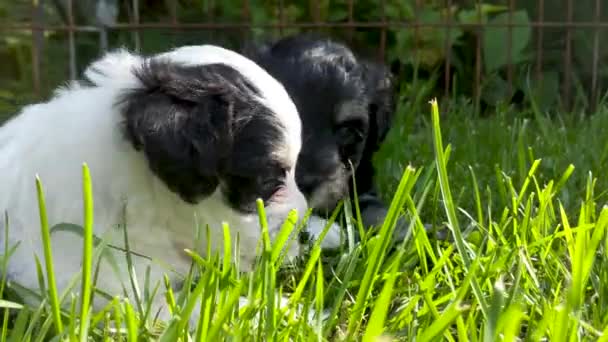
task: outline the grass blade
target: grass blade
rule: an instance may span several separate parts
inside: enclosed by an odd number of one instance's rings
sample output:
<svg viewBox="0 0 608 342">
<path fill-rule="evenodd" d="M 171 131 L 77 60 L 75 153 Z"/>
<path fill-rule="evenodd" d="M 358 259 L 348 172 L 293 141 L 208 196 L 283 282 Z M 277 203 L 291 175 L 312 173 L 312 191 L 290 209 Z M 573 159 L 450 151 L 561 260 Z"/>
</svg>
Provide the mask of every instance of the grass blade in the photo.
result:
<svg viewBox="0 0 608 342">
<path fill-rule="evenodd" d="M 83 253 L 82 270 L 81 293 L 79 336 L 81 342 L 87 341 L 89 328 L 89 309 L 92 290 L 91 278 L 92 274 L 92 261 L 93 239 L 93 203 L 92 184 L 90 172 L 87 164 L 82 164 L 83 190 L 84 215 L 83 236 Z"/>
<path fill-rule="evenodd" d="M 441 130 L 439 122 L 439 111 L 436 99 L 431 101 L 435 153 L 436 159 L 436 163 L 441 191 L 443 198 L 445 211 L 448 217 L 448 221 L 454 238 L 457 249 L 463 261 L 466 270 L 470 269 L 471 260 L 466 249 L 463 237 L 460 229 L 450 188 L 447 173 L 446 161 L 441 134 Z M 488 306 L 482 293 L 480 286 L 475 278 L 471 278 L 473 291 L 478 301 L 484 317 L 488 318 Z"/>
<path fill-rule="evenodd" d="M 367 262 L 368 265 L 362 280 L 356 297 L 356 301 L 351 313 L 350 321 L 348 325 L 348 334 L 349 338 L 353 338 L 359 328 L 363 316 L 363 312 L 368 304 L 369 297 L 373 289 L 373 285 L 377 277 L 380 268 L 384 259 L 387 247 L 391 239 L 393 231 L 397 222 L 398 214 L 403 207 L 419 172 L 415 174 L 414 169 L 408 166 L 404 171 L 393 200 L 380 230 L 379 236 L 375 238 L 376 240 L 371 254 Z"/>
<path fill-rule="evenodd" d="M 467 308 L 461 306 L 458 302 L 454 302 L 448 306 L 448 307 L 439 318 L 434 321 L 428 328 L 426 328 L 422 334 L 417 340 L 423 342 L 430 341 L 435 339 L 447 329 Z"/>
<path fill-rule="evenodd" d="M 125 300 L 123 303 L 123 307 L 125 315 L 125 320 L 127 331 L 127 342 L 138 342 L 138 336 L 137 325 L 135 315 L 133 308 L 128 301 Z"/>
<path fill-rule="evenodd" d="M 385 328 L 385 322 L 392 298 L 392 294 L 394 286 L 398 273 L 398 267 L 404 253 L 404 249 L 400 249 L 397 257 L 389 271 L 388 279 L 386 280 L 382 290 L 376 302 L 373 310 L 371 314 L 370 319 L 363 337 L 363 342 L 371 342 L 376 340 L 383 332 Z"/>
<path fill-rule="evenodd" d="M 23 305 L 9 301 L 1 299 L 0 300 L 0 308 L 13 309 L 22 309 L 23 307 Z"/>
<path fill-rule="evenodd" d="M 42 183 L 38 175 L 36 175 L 36 186 L 40 220 L 41 230 L 45 261 L 48 291 L 50 297 L 50 301 L 53 320 L 57 334 L 63 334 L 63 325 L 60 313 L 60 304 L 58 298 L 57 289 L 55 279 L 55 274 L 53 264 L 52 252 L 49 226 L 47 217 L 44 193 Z"/>
</svg>

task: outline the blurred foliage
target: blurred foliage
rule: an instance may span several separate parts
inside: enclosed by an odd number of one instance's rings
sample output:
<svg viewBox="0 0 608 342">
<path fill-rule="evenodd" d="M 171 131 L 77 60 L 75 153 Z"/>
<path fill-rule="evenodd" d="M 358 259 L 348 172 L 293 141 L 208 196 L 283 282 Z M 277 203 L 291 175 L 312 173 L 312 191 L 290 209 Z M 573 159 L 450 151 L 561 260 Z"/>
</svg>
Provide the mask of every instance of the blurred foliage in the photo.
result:
<svg viewBox="0 0 608 342">
<path fill-rule="evenodd" d="M 381 40 L 385 39 L 386 52 L 383 56 L 397 75 L 403 90 L 418 80 L 430 80 L 432 85 L 426 95 L 442 97 L 447 87 L 449 96 L 462 96 L 474 99 L 480 94 L 475 109 L 490 113 L 496 106 L 506 103 L 525 104 L 532 94 L 544 110 L 560 104 L 560 87 L 564 78 L 564 29 L 543 29 L 542 82 L 535 79 L 538 31 L 527 25 L 538 18 L 536 1 L 518 2 L 517 9 L 509 14 L 504 1 L 492 0 L 481 2 L 452 0 L 453 6 L 447 10 L 445 1 L 431 0 L 386 1 L 384 10 L 377 0 L 356 0 L 354 4 L 352 20 L 356 22 L 379 23 L 383 20 L 410 24 L 384 30 L 377 28 L 320 28 L 315 30 L 346 41 L 357 50 L 377 58 Z M 135 19 L 131 0 L 73 0 L 75 24 L 99 27 L 103 33 L 83 32 L 76 33 L 77 72 L 100 53 L 103 46 L 113 47 L 122 46 L 134 48 L 137 42 L 142 52 L 153 52 L 184 44 L 215 43 L 238 49 L 244 40 L 273 38 L 300 31 L 296 29 L 269 28 L 268 24 L 279 23 L 281 17 L 284 23 L 321 22 L 345 23 L 349 21 L 348 1 L 344 0 L 292 1 L 285 3 L 283 12 L 279 10 L 279 0 L 238 1 L 234 0 L 139 0 L 139 21 L 144 22 L 172 22 L 172 12 L 181 23 L 218 22 L 231 23 L 249 20 L 254 26 L 250 29 L 189 30 L 149 29 L 139 31 L 105 30 L 103 26 L 118 22 L 129 22 Z M 63 31 L 44 31 L 40 58 L 41 82 L 40 95 L 34 92 L 32 70 L 32 31 L 1 31 L 0 42 L 0 120 L 13 112 L 21 105 L 34 99 L 47 97 L 51 90 L 66 80 L 69 74 L 68 34 Z M 588 100 L 595 30 L 573 30 L 572 93 L 576 96 L 577 104 L 587 105 Z M 32 21 L 32 0 L 0 0 L 0 23 L 26 23 Z M 40 15 L 44 24 L 59 25 L 67 23 L 67 0 L 37 0 L 41 7 Z M 592 21 L 596 16 L 593 0 L 578 0 L 574 9 L 574 20 Z M 545 20 L 566 21 L 563 1 L 545 1 Z M 606 80 L 608 51 L 601 48 L 608 40 L 605 36 L 599 36 L 599 84 Z M 491 26 L 478 30 L 476 26 L 446 27 L 445 22 L 468 24 L 507 24 L 510 20 L 518 26 L 512 28 Z M 480 93 L 475 89 L 478 53 L 480 58 Z M 513 87 L 509 88 L 507 72 L 509 62 L 513 73 Z M 445 85 L 445 73 L 450 70 L 450 85 Z M 606 18 L 607 5 L 599 17 Z M 428 27 L 413 26 L 415 23 L 432 25 Z"/>
</svg>

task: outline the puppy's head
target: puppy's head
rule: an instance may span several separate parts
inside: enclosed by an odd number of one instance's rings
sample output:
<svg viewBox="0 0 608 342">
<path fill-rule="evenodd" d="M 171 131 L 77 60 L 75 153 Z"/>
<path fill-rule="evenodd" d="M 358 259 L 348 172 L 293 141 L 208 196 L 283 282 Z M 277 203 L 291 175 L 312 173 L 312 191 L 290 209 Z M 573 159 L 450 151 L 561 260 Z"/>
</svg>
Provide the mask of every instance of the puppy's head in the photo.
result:
<svg viewBox="0 0 608 342">
<path fill-rule="evenodd" d="M 130 91 L 123 94 L 120 104 L 122 110 L 124 135 L 135 149 L 143 153 L 150 169 L 161 181 L 187 205 L 200 206 L 202 218 L 212 217 L 229 222 L 232 230 L 241 233 L 241 239 L 260 236 L 255 199 L 260 198 L 265 202 L 271 234 L 277 230 L 291 209 L 297 209 L 302 216 L 307 209 L 307 202 L 295 183 L 295 167 L 301 144 L 301 124 L 295 106 L 281 85 L 253 62 L 234 52 L 213 46 L 182 47 L 167 53 L 146 58 L 134 63 L 129 71 L 136 75 Z M 89 78 L 99 78 L 105 71 L 118 72 L 102 62 L 90 69 Z"/>
<path fill-rule="evenodd" d="M 348 193 L 352 178 L 351 164 L 357 171 L 357 177 L 366 178 L 356 181 L 364 186 L 357 191 L 366 191 L 365 187 L 371 186 L 372 173 L 371 158 L 388 131 L 393 110 L 392 86 L 390 74 L 385 66 L 358 59 L 351 50 L 342 44 L 308 35 L 298 35 L 285 38 L 272 44 L 246 47 L 245 53 L 281 82 L 285 87 L 296 104 L 303 123 L 303 145 L 299 158 L 296 176 L 298 184 L 309 200 L 309 204 L 318 211 L 331 211 L 340 199 L 344 198 Z"/>
</svg>

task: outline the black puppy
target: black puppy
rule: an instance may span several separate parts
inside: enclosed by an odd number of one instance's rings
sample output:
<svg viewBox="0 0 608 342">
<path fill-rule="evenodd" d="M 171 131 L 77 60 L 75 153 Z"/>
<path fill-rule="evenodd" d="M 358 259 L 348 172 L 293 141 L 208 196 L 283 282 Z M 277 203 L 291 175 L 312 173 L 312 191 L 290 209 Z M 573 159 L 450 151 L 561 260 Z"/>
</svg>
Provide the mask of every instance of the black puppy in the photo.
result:
<svg viewBox="0 0 608 342">
<path fill-rule="evenodd" d="M 366 228 L 383 223 L 387 208 L 377 195 L 374 183 L 374 169 L 372 163 L 372 155 L 379 148 L 389 129 L 395 109 L 393 82 L 389 70 L 383 65 L 359 58 L 347 47 L 341 43 L 307 34 L 286 37 L 273 43 L 245 47 L 243 54 L 252 59 L 283 84 L 296 105 L 302 121 L 302 149 L 296 166 L 296 182 L 318 215 L 331 214 L 340 200 L 353 195 L 352 169 L 354 168 L 356 187 L 363 224 Z M 402 220 L 395 235 L 395 239 L 402 239 L 405 235 L 408 224 Z"/>
</svg>

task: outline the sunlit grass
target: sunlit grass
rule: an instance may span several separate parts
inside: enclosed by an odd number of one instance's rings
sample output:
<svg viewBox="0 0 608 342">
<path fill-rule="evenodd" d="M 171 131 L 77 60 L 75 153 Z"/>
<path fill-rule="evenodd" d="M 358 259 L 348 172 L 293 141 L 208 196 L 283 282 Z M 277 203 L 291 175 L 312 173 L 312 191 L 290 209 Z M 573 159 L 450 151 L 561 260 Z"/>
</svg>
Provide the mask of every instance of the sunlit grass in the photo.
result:
<svg viewBox="0 0 608 342">
<path fill-rule="evenodd" d="M 131 276 L 127 286 L 139 294 L 134 302 L 107 293 L 108 305 L 100 312 L 89 312 L 92 296 L 105 296 L 96 287 L 98 258 L 104 257 L 102 237 L 91 236 L 93 205 L 88 167 L 83 166 L 83 199 L 85 203 L 82 226 L 84 262 L 81 280 L 78 299 L 56 291 L 52 276 L 43 281 L 42 303 L 37 307 L 21 307 L 18 286 L 2 278 L 0 308 L 2 313 L 0 341 L 84 340 L 105 341 L 159 340 L 164 341 L 260 341 L 374 341 L 380 338 L 414 341 L 511 341 L 518 338 L 535 341 L 608 340 L 608 328 L 608 237 L 608 210 L 603 206 L 608 180 L 600 171 L 606 164 L 607 139 L 595 126 L 608 121 L 606 109 L 578 124 L 543 120 L 544 130 L 537 129 L 538 119 L 507 118 L 503 112 L 488 120 L 464 116 L 465 105 L 441 116 L 436 102 L 425 104 L 421 128 L 407 138 L 396 129 L 391 134 L 377 164 L 387 166 L 387 172 L 380 174 L 379 181 L 392 198 L 386 220 L 373 234 L 363 234 L 361 244 L 347 244 L 339 254 L 326 257 L 317 241 L 298 266 L 282 270 L 284 245 L 292 243 L 291 234 L 301 228 L 292 212 L 274 244 L 269 238 L 263 207 L 258 201 L 262 239 L 259 245 L 259 260 L 253 272 L 240 273 L 240 266 L 217 254 L 186 251 L 193 258 L 192 271 L 183 283 L 192 291 L 174 293 L 167 278 L 161 285 Z M 55 227 L 49 227 L 45 217 L 43 182 L 36 182 L 39 196 L 41 228 L 47 246 L 38 269 L 53 273 L 52 250 L 49 237 Z M 411 233 L 404 242 L 393 245 L 391 238 L 397 219 L 406 212 L 411 221 Z M 167 322 L 155 322 L 149 304 L 152 297 L 163 296 L 172 315 Z M 422 223 L 446 224 L 449 240 L 440 242 L 427 235 Z M 230 234 L 230 226 L 223 225 L 225 256 L 238 252 L 238 237 Z M 350 229 L 360 229 L 357 204 L 343 203 L 352 217 Z M 577 137 L 569 129 L 598 135 Z M 289 298 L 285 306 L 280 306 L 279 295 Z M 192 323 L 187 318 L 197 312 L 199 321 Z M 246 296 L 249 304 L 243 307 L 240 298 Z M 5 217 L 5 226 L 10 230 L 10 217 Z M 3 269 L 7 261 L 6 255 L 0 259 Z M 404 164 L 390 164 L 400 157 Z M 198 234 L 207 234 L 206 228 L 200 227 Z M 406 163 L 410 155 L 414 166 Z M 3 250 L 14 250 L 6 244 Z"/>
</svg>

